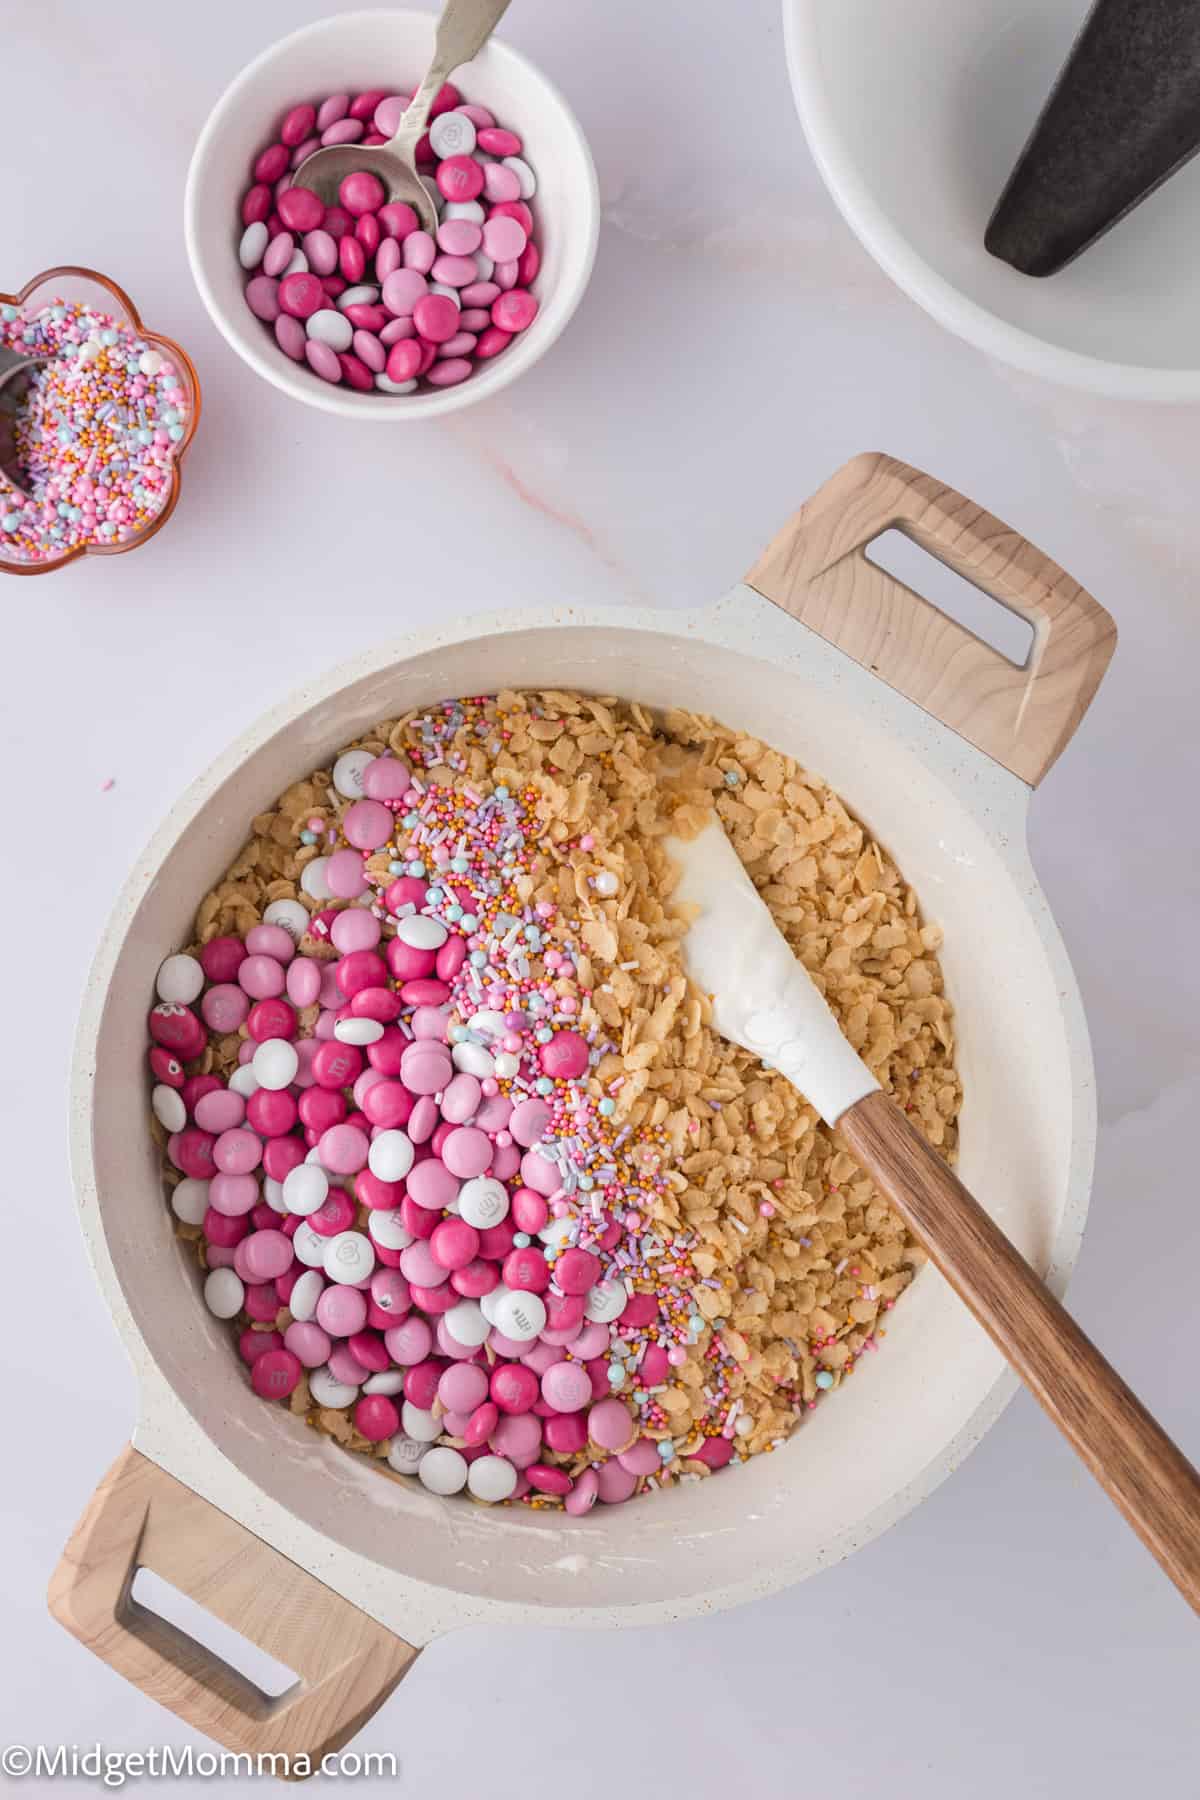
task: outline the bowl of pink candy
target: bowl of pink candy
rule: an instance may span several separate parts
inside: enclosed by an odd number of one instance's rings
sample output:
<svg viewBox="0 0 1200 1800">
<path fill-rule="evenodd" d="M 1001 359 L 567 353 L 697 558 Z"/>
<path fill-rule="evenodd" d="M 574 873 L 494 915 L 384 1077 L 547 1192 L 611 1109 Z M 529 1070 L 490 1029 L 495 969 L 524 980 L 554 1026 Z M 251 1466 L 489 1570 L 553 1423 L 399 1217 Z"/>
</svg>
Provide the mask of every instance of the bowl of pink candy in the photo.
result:
<svg viewBox="0 0 1200 1800">
<path fill-rule="evenodd" d="M 321 145 L 383 142 L 393 133 L 432 56 L 436 15 L 414 11 L 357 12 L 318 22 L 277 43 L 241 72 L 218 102 L 197 143 L 188 178 L 185 208 L 186 244 L 199 291 L 217 327 L 249 367 L 289 395 L 330 412 L 389 419 L 428 417 L 459 409 L 506 386 L 541 357 L 567 324 L 588 283 L 599 233 L 599 200 L 594 166 L 581 128 L 557 89 L 524 58 L 495 39 L 439 93 L 417 163 L 440 207 L 436 234 L 424 231 L 410 206 L 389 202 L 377 179 L 364 171 L 348 175 L 328 207 L 296 178 L 305 159 Z"/>
</svg>

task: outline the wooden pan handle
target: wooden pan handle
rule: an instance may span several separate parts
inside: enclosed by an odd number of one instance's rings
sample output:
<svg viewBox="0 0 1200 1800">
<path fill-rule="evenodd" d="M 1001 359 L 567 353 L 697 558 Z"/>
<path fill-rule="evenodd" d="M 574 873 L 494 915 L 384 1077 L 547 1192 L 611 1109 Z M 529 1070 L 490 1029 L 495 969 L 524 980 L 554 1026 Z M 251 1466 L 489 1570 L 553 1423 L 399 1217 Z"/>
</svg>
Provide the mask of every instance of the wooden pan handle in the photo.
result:
<svg viewBox="0 0 1200 1800">
<path fill-rule="evenodd" d="M 1062 1432 L 1193 1609 L 1200 1611 L 1200 1476 L 890 1096 L 880 1090 L 853 1104 L 836 1124 L 849 1149 L 910 1226 L 934 1262 Z"/>
<path fill-rule="evenodd" d="M 289 1758 L 293 1766 L 304 1757 L 316 1771 L 323 1756 L 341 1748 L 390 1694 L 419 1652 L 129 1446 L 99 1485 L 52 1578 L 48 1599 L 53 1616 L 108 1665 L 197 1730 L 236 1752 Z M 298 1674 L 295 1686 L 272 1700 L 218 1656 L 134 1600 L 130 1591 L 138 1567 L 149 1568 Z"/>
<path fill-rule="evenodd" d="M 1089 705 L 1116 645 L 1116 627 L 1109 614 L 1058 566 L 1017 533 L 958 493 L 907 465 L 882 454 L 863 454 L 836 473 L 779 532 L 747 575 L 746 582 L 1023 780 L 1035 787 L 1069 741 Z M 1034 644 L 1025 666 L 1019 667 L 864 556 L 863 549 L 882 532 L 893 527 L 1034 627 Z"/>
</svg>

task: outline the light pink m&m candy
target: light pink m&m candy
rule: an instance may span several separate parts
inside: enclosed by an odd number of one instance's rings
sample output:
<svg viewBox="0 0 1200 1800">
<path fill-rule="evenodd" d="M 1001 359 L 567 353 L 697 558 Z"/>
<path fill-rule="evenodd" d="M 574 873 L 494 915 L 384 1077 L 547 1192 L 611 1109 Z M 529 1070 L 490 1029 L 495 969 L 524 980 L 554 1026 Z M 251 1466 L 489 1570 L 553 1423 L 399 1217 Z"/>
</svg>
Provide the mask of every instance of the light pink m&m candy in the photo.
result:
<svg viewBox="0 0 1200 1800">
<path fill-rule="evenodd" d="M 450 1131 L 442 1148 L 441 1155 L 446 1166 L 454 1175 L 466 1179 L 482 1175 L 488 1168 L 492 1160 L 493 1148 L 485 1130 L 459 1125 Z"/>
<path fill-rule="evenodd" d="M 411 1316 L 401 1323 L 385 1331 L 384 1336 L 385 1345 L 392 1360 L 400 1366 L 414 1366 L 427 1359 L 433 1344 L 433 1333 L 427 1322 L 422 1318 Z"/>
<path fill-rule="evenodd" d="M 599 1494 L 599 1477 L 596 1470 L 589 1468 L 584 1470 L 576 1477 L 572 1491 L 564 1499 L 564 1511 L 573 1516 L 582 1516 L 591 1510 Z"/>
<path fill-rule="evenodd" d="M 587 1416 L 589 1434 L 594 1442 L 602 1448 L 619 1452 L 627 1448 L 633 1437 L 635 1430 L 629 1410 L 623 1402 L 615 1398 L 601 1399 L 592 1406 Z"/>
<path fill-rule="evenodd" d="M 350 806 L 342 817 L 342 828 L 349 843 L 361 850 L 372 851 L 387 843 L 394 829 L 394 818 L 390 810 L 377 800 L 365 799 Z"/>
<path fill-rule="evenodd" d="M 543 1399 L 559 1413 L 576 1413 L 591 1401 L 591 1383 L 584 1369 L 577 1363 L 562 1361 L 553 1364 L 542 1373 L 541 1390 Z"/>
</svg>

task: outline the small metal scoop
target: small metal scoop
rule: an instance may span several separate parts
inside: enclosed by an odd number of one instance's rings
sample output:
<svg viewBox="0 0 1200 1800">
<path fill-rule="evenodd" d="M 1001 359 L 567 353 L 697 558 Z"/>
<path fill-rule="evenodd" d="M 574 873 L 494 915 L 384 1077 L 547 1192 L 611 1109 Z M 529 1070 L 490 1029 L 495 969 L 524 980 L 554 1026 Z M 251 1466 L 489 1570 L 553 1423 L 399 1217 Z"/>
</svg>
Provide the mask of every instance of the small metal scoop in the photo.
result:
<svg viewBox="0 0 1200 1800">
<path fill-rule="evenodd" d="M 295 172 L 294 185 L 311 189 L 326 206 L 336 204 L 339 185 L 346 176 L 363 170 L 372 173 L 382 182 L 389 202 L 406 202 L 414 208 L 423 229 L 434 235 L 438 220 L 438 203 L 424 179 L 417 172 L 414 152 L 427 127 L 430 109 L 440 89 L 454 70 L 477 55 L 507 8 L 510 0 L 446 0 L 438 25 L 433 61 L 403 116 L 397 132 L 386 145 L 336 144 L 315 151 Z"/>
<path fill-rule="evenodd" d="M 32 498 L 25 484 L 25 473 L 18 458 L 15 433 L 16 421 L 27 396 L 33 371 L 47 362 L 50 358 L 26 356 L 0 345 L 0 479 L 23 499 Z"/>
</svg>

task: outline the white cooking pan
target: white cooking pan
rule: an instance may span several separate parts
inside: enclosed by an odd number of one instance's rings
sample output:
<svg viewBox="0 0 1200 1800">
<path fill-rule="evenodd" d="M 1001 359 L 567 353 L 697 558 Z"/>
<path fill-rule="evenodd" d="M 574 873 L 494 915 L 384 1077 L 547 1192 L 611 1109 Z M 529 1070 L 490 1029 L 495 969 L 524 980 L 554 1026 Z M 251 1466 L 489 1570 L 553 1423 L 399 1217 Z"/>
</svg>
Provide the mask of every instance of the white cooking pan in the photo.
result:
<svg viewBox="0 0 1200 1800">
<path fill-rule="evenodd" d="M 235 1749 L 317 1755 L 345 1743 L 435 1636 L 470 1622 L 611 1625 L 683 1618 L 765 1594 L 832 1564 L 898 1520 L 956 1466 L 996 1418 L 1015 1387 L 998 1354 L 934 1271 L 922 1272 L 893 1314 L 884 1351 L 779 1451 L 711 1479 L 576 1519 L 524 1509 L 484 1509 L 388 1479 L 253 1395 L 223 1327 L 201 1305 L 195 1265 L 172 1234 L 146 1118 L 145 1018 L 160 957 L 190 936 L 194 905 L 240 848 L 251 816 L 375 720 L 452 695 L 515 685 L 567 687 L 709 712 L 768 741 L 825 776 L 889 848 L 946 934 L 942 960 L 956 1013 L 963 1089 L 960 1174 L 1057 1291 L 1074 1265 L 1086 1210 L 1095 1131 L 1092 1064 L 1076 983 L 1024 847 L 1030 793 L 1071 736 L 1100 680 L 1116 635 L 1106 613 L 1018 535 L 938 483 L 886 458 L 866 455 L 846 466 L 785 528 L 744 583 L 701 615 L 563 608 L 483 616 L 363 657 L 305 688 L 256 724 L 182 798 L 137 864 L 111 918 L 87 989 L 74 1061 L 72 1151 L 82 1224 L 96 1272 L 139 1375 L 141 1403 L 132 1441 L 95 1495 L 51 1584 L 53 1613 L 100 1656 L 197 1728 Z M 893 525 L 1035 626 L 1029 663 L 1020 669 L 865 559 L 862 547 Z M 295 1686 L 274 1701 L 129 1597 L 136 1567 L 147 1565 L 299 1673 Z"/>
</svg>

